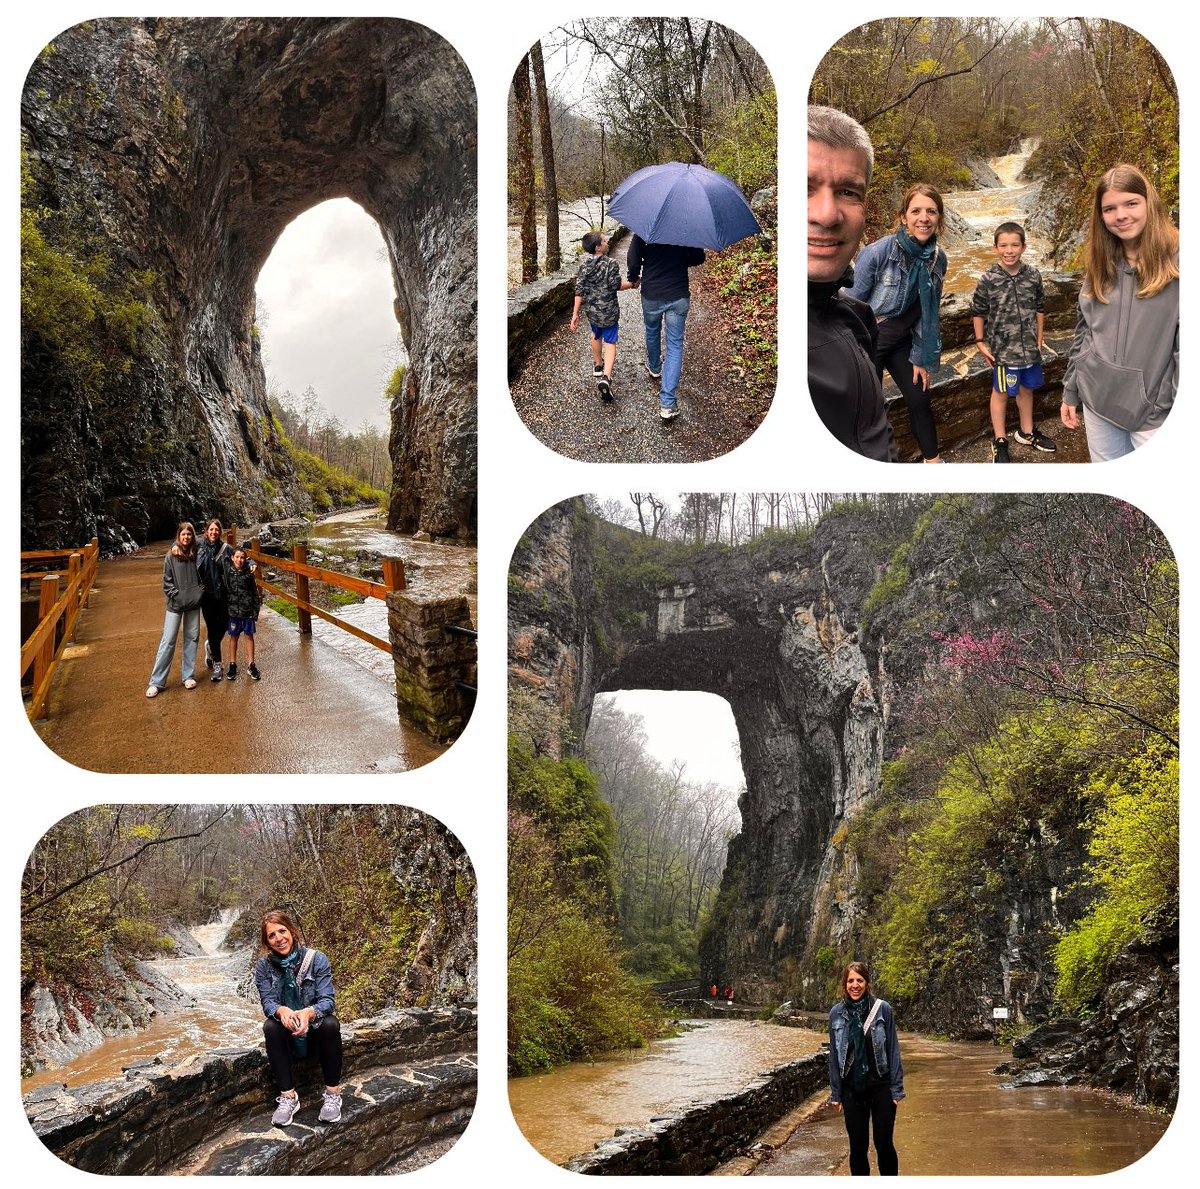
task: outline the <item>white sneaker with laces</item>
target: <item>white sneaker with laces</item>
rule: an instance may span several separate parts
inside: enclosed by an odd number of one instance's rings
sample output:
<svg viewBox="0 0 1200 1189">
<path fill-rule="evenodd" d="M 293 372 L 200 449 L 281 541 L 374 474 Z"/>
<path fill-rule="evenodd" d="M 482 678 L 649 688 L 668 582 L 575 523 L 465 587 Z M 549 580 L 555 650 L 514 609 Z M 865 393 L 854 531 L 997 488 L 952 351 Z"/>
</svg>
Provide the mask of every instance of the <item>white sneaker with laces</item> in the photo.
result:
<svg viewBox="0 0 1200 1189">
<path fill-rule="evenodd" d="M 281 1094 L 277 1100 L 277 1106 L 272 1116 L 272 1124 L 278 1126 L 288 1126 L 299 1108 L 299 1102 L 298 1095 Z"/>
<path fill-rule="evenodd" d="M 342 1097 L 340 1093 L 324 1092 L 323 1101 L 318 1117 L 319 1122 L 333 1123 L 341 1120 L 341 1111 Z"/>
</svg>

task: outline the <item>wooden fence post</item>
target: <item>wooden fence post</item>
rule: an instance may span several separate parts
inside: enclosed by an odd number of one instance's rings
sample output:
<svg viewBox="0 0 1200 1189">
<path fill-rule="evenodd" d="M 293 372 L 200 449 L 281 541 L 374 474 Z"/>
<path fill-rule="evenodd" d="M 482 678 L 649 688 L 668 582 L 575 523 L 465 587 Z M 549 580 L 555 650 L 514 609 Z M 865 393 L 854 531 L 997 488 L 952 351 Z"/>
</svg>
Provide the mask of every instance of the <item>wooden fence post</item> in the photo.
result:
<svg viewBox="0 0 1200 1189">
<path fill-rule="evenodd" d="M 235 525 L 231 525 L 226 531 L 226 540 L 232 549 L 237 543 L 237 529 Z"/>
<path fill-rule="evenodd" d="M 33 683 L 32 687 L 35 697 L 43 682 L 46 674 L 53 661 L 56 645 L 57 629 L 51 633 L 35 659 L 33 670 Z M 39 623 L 43 621 L 50 615 L 58 598 L 59 579 L 57 575 L 48 575 L 42 579 L 40 588 L 39 609 Z"/>
<path fill-rule="evenodd" d="M 384 558 L 382 562 L 382 568 L 384 583 L 389 592 L 402 591 L 406 589 L 407 584 L 404 566 L 402 559 L 396 558 Z"/>
<path fill-rule="evenodd" d="M 68 608 L 64 631 L 64 637 L 73 643 L 81 606 L 82 583 L 79 584 L 72 605 Z M 82 566 L 83 559 L 81 554 L 76 552 L 71 554 L 68 561 L 68 589 L 81 578 Z"/>
<path fill-rule="evenodd" d="M 308 576 L 297 573 L 295 580 L 297 598 L 306 603 L 311 602 Z M 312 618 L 309 612 L 300 606 L 298 610 L 298 626 L 301 634 L 312 634 Z M 299 564 L 307 564 L 307 546 L 301 543 L 294 546 L 293 551 L 293 561 Z"/>
<path fill-rule="evenodd" d="M 94 536 L 85 550 L 85 558 L 86 568 L 89 572 L 85 577 L 83 589 L 82 608 L 86 610 L 89 604 L 92 585 L 94 581 L 98 565 L 98 559 L 99 545 L 98 538 Z"/>
</svg>

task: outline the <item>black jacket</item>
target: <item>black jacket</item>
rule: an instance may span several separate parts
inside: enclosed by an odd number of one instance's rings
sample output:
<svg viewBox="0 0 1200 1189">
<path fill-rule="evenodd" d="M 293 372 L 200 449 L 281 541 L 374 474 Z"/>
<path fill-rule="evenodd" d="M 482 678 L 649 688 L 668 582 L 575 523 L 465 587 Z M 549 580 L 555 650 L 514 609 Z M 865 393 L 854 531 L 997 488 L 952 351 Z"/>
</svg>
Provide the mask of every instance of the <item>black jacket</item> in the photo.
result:
<svg viewBox="0 0 1200 1189">
<path fill-rule="evenodd" d="M 230 560 L 225 563 L 224 572 L 225 585 L 228 593 L 228 613 L 231 618 L 248 619 L 257 619 L 261 600 L 261 596 L 248 560 L 239 571 Z"/>
<path fill-rule="evenodd" d="M 639 235 L 633 234 L 627 256 L 628 279 L 632 282 L 641 279 L 640 297 L 656 301 L 674 301 L 690 296 L 688 269 L 705 263 L 704 249 L 661 244 L 646 244 Z"/>
<path fill-rule="evenodd" d="M 838 441 L 865 457 L 888 462 L 897 462 L 897 450 L 883 400 L 881 381 L 872 360 L 877 327 L 870 307 L 838 291 L 849 282 L 849 274 L 836 283 L 809 283 L 808 360 L 810 393 L 819 418 Z"/>
</svg>

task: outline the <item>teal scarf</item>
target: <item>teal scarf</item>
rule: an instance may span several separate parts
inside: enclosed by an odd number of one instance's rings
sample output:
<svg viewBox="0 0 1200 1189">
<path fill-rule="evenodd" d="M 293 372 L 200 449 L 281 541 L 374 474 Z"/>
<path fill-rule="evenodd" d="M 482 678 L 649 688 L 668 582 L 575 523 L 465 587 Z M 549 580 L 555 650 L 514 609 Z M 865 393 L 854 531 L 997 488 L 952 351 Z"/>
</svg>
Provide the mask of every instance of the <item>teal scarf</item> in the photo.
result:
<svg viewBox="0 0 1200 1189">
<path fill-rule="evenodd" d="M 908 309 L 915 296 L 919 298 L 921 311 L 922 365 L 926 370 L 935 370 L 940 364 L 941 344 L 938 295 L 935 290 L 931 261 L 935 263 L 938 249 L 936 234 L 922 245 L 911 238 L 904 227 L 900 227 L 895 234 L 895 240 L 908 261 L 907 286 L 903 308 Z"/>
<path fill-rule="evenodd" d="M 297 1012 L 302 1006 L 300 991 L 295 974 L 302 961 L 301 946 L 294 946 L 291 952 L 285 957 L 281 958 L 272 953 L 268 959 L 282 974 L 280 986 L 283 1005 Z M 292 1037 L 293 1053 L 297 1059 L 303 1059 L 307 1054 L 307 1037 Z"/>
<path fill-rule="evenodd" d="M 864 1032 L 864 1022 L 869 1014 L 874 1001 L 869 993 L 865 993 L 857 1003 L 847 996 L 843 1001 L 850 1028 L 849 1038 L 852 1046 L 852 1054 L 848 1064 L 854 1090 L 860 1094 L 865 1090 L 866 1082 L 870 1072 L 870 1062 L 867 1038 Z"/>
</svg>

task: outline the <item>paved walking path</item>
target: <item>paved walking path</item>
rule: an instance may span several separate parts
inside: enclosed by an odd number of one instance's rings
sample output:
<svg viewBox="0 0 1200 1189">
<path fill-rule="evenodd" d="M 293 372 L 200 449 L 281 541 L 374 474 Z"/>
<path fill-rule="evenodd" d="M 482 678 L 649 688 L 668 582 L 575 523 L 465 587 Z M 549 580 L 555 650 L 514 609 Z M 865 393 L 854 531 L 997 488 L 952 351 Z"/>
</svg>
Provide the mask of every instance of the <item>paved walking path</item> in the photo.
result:
<svg viewBox="0 0 1200 1189">
<path fill-rule="evenodd" d="M 683 370 L 678 391 L 682 412 L 675 421 L 664 426 L 659 419 L 659 384 L 645 372 L 645 335 L 638 290 L 620 292 L 620 331 L 611 402 L 600 401 L 592 374 L 590 330 L 582 313 L 578 332 L 569 331 L 569 314 L 535 347 L 510 389 L 516 410 L 532 433 L 547 446 L 565 457 L 591 462 L 684 463 L 720 457 L 748 439 L 765 414 L 765 403 L 727 376 L 729 362 L 737 352 L 715 300 L 700 280 L 704 268 L 691 270 L 691 304 L 686 324 Z M 625 278 L 629 236 L 612 250 Z"/>
<path fill-rule="evenodd" d="M 205 632 L 202 622 L 195 691 L 184 691 L 180 671 L 182 641 L 178 642 L 167 688 L 152 700 L 144 696 L 163 626 L 165 602 L 161 586 L 162 560 L 170 543 L 162 541 L 127 557 L 101 562 L 88 609 L 81 616 L 75 644 L 67 648 L 50 694 L 47 719 L 36 728 L 44 743 L 64 760 L 93 771 L 128 773 L 204 773 L 399 772 L 423 765 L 445 750 L 398 718 L 394 685 L 319 640 L 301 635 L 293 623 L 264 607 L 258 623 L 257 659 L 263 680 L 254 683 L 245 673 L 245 644 L 241 645 L 238 681 L 212 683 L 202 661 Z"/>
</svg>

